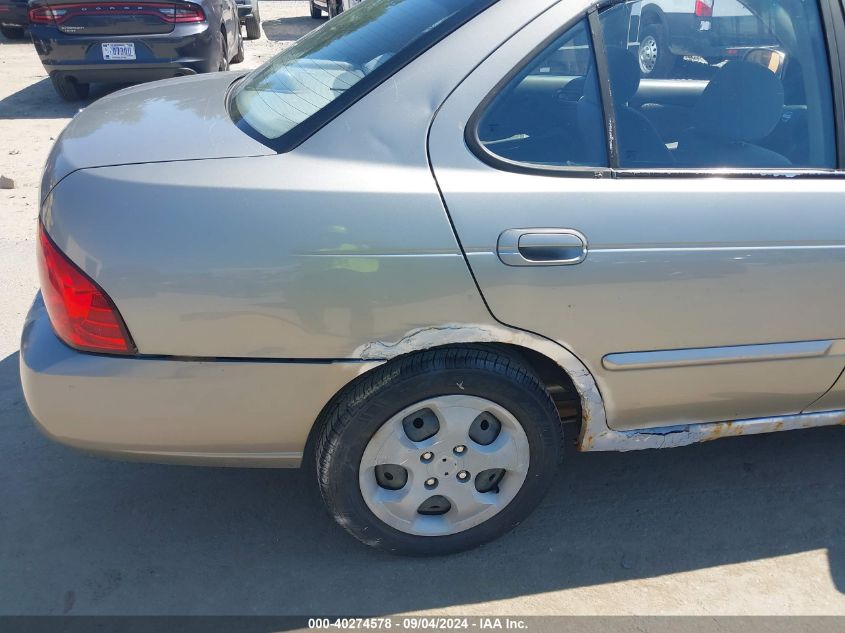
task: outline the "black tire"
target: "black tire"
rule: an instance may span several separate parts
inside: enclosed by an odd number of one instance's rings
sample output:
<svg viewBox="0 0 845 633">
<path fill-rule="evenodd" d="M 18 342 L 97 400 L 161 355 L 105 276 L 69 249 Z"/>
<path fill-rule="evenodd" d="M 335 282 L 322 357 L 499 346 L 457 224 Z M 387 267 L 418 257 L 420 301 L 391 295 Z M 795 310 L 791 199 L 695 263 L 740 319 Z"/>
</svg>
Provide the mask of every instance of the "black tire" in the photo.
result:
<svg viewBox="0 0 845 633">
<path fill-rule="evenodd" d="M 310 14 L 312 19 L 321 19 L 323 14 L 321 9 L 317 6 L 316 6 L 313 1 L 310 4 Z"/>
<path fill-rule="evenodd" d="M 24 39 L 26 34 L 24 27 L 4 26 L 0 26 L 0 31 L 7 39 L 11 40 L 15 40 Z"/>
<path fill-rule="evenodd" d="M 260 38 L 262 33 L 260 23 L 260 16 L 257 6 L 255 11 L 245 19 L 246 39 L 251 40 L 255 40 Z"/>
<path fill-rule="evenodd" d="M 221 31 L 221 46 L 220 57 L 218 63 L 218 72 L 224 72 L 229 70 L 230 62 L 227 39 L 225 31 Z"/>
<path fill-rule="evenodd" d="M 399 358 L 373 371 L 347 387 L 329 405 L 320 419 L 315 446 L 315 458 L 321 497 L 336 521 L 360 541 L 374 548 L 394 554 L 421 556 L 449 554 L 472 548 L 499 537 L 519 524 L 540 502 L 551 484 L 560 458 L 561 424 L 553 401 L 536 375 L 514 357 L 479 348 L 442 348 Z M 444 536 L 426 537 L 401 532 L 378 519 L 363 499 L 358 480 L 358 472 L 363 454 L 370 439 L 389 418 L 407 407 L 426 399 L 446 395 L 471 395 L 486 398 L 508 409 L 519 421 L 527 436 L 530 453 L 529 469 L 524 483 L 511 502 L 485 522 L 464 531 Z"/>
<path fill-rule="evenodd" d="M 238 29 L 237 38 L 238 41 L 236 55 L 232 58 L 231 63 L 237 64 L 243 62 L 245 58 L 244 39 L 239 30 Z"/>
<path fill-rule="evenodd" d="M 677 60 L 676 56 L 670 51 L 665 27 L 660 23 L 654 23 L 645 27 L 640 34 L 640 48 L 638 52 L 641 74 L 644 77 L 655 78 L 665 78 L 670 76 Z M 651 67 L 643 62 L 643 49 L 649 41 L 650 37 L 656 45 L 656 56 Z"/>
<path fill-rule="evenodd" d="M 327 7 L 328 5 L 328 15 L 329 19 L 336 17 L 341 11 L 338 8 L 337 4 L 332 0 L 328 0 Z"/>
<path fill-rule="evenodd" d="M 89 96 L 90 88 L 90 84 L 86 83 L 80 83 L 67 77 L 63 77 L 51 76 L 51 81 L 55 90 L 62 99 L 69 102 L 79 101 L 85 99 Z"/>
</svg>

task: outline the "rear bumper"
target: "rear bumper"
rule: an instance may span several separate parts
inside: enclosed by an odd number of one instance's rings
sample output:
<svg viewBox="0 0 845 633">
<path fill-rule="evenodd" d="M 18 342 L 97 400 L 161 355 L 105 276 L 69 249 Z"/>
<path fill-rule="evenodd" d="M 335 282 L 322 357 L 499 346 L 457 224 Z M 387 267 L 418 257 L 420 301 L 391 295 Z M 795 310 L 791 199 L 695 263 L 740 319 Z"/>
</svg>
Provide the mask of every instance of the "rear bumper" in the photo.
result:
<svg viewBox="0 0 845 633">
<path fill-rule="evenodd" d="M 83 83 L 139 83 L 197 74 L 193 68 L 177 64 L 127 65 L 104 68 L 97 66 L 74 66 L 70 65 L 57 68 L 47 68 L 47 72 L 52 76 L 59 77 L 67 76 Z"/>
<path fill-rule="evenodd" d="M 137 36 L 97 36 L 67 35 L 59 32 L 55 27 L 36 25 L 29 27 L 33 42 L 46 71 L 51 75 L 57 74 L 69 76 L 81 82 L 125 83 L 215 71 L 219 63 L 219 43 L 216 34 L 210 30 L 208 24 L 179 24 L 171 33 Z M 137 59 L 132 61 L 105 61 L 102 57 L 102 45 L 104 43 L 134 43 Z"/>
<path fill-rule="evenodd" d="M 0 25 L 7 26 L 26 28 L 29 22 L 28 18 L 27 5 L 0 3 Z"/>
<path fill-rule="evenodd" d="M 702 57 L 706 59 L 731 60 L 741 59 L 747 51 L 758 47 L 750 46 L 732 45 L 727 42 L 722 42 L 715 38 L 703 37 L 685 37 L 673 40 L 669 46 L 672 53 L 679 56 L 689 56 Z"/>
<path fill-rule="evenodd" d="M 160 462 L 228 466 L 299 467 L 310 430 L 325 404 L 346 384 L 372 365 L 353 362 L 308 362 L 194 361 L 144 357 L 121 357 L 81 353 L 66 346 L 55 336 L 39 293 L 27 318 L 21 342 L 20 369 L 24 394 L 33 419 L 46 435 L 57 441 L 87 451 L 118 458 Z"/>
</svg>

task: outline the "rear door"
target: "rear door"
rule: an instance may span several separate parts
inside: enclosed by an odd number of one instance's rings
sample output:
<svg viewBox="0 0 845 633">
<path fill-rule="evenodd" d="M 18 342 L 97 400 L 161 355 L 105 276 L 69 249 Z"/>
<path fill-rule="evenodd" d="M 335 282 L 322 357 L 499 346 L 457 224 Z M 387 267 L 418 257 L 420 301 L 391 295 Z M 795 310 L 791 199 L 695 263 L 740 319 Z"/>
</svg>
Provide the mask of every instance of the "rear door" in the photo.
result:
<svg viewBox="0 0 845 633">
<path fill-rule="evenodd" d="M 748 60 L 708 66 L 704 60 L 690 59 L 671 77 L 639 86 L 636 57 L 627 48 L 627 26 L 636 3 L 618 4 L 586 19 L 577 3 L 562 2 L 530 24 L 495 53 L 456 90 L 436 116 L 429 139 L 433 169 L 472 270 L 493 314 L 502 322 L 547 336 L 570 348 L 591 370 L 602 391 L 611 427 L 624 429 L 799 413 L 832 385 L 842 369 L 845 331 L 841 315 L 845 306 L 845 225 L 842 202 L 845 186 L 838 164 L 831 77 L 819 7 L 796 0 L 762 0 L 748 9 L 771 18 L 765 41 L 776 36 L 781 47 L 764 49 Z M 654 123 L 656 114 L 673 105 L 679 113 L 671 135 Z M 544 96 L 537 86 L 545 81 L 551 87 Z M 569 66 L 554 63 L 563 56 L 572 58 Z"/>
</svg>

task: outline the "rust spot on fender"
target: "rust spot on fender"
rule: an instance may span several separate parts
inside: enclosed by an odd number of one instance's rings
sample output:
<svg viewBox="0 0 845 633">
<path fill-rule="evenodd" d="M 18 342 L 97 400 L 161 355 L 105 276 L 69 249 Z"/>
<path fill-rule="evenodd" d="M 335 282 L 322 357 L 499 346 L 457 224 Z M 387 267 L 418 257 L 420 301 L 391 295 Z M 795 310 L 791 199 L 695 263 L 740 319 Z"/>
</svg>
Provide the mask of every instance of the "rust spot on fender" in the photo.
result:
<svg viewBox="0 0 845 633">
<path fill-rule="evenodd" d="M 845 418 L 842 411 L 827 412 L 776 417 L 709 423 L 681 425 L 624 432 L 612 431 L 599 436 L 593 445 L 589 446 L 586 450 L 632 450 L 652 448 L 668 448 L 715 440 L 725 437 L 751 435 L 799 429 L 838 425 L 845 425 Z"/>
</svg>

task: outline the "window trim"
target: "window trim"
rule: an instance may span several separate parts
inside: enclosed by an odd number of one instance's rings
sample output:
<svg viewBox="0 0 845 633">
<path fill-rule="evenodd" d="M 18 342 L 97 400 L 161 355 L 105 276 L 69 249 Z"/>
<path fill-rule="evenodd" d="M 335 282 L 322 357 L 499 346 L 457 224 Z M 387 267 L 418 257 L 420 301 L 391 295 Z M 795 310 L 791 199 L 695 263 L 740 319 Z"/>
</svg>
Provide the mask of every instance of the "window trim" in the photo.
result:
<svg viewBox="0 0 845 633">
<path fill-rule="evenodd" d="M 837 179 L 845 177 L 845 65 L 840 63 L 840 51 L 845 51 L 845 0 L 817 0 L 825 38 L 833 101 L 836 168 L 738 168 L 728 167 L 706 168 L 684 168 L 672 167 L 648 169 L 620 167 L 618 163 L 618 147 L 615 141 L 615 114 L 612 107 L 612 90 L 607 79 L 609 74 L 599 19 L 601 12 L 629 0 L 600 0 L 582 13 L 574 17 L 533 49 L 500 80 L 475 109 L 468 120 L 464 135 L 466 144 L 475 156 L 487 165 L 500 170 L 522 174 L 569 178 L 573 177 L 612 178 L 727 178 L 768 179 L 772 178 L 803 179 Z M 551 166 L 510 160 L 493 153 L 480 142 L 479 127 L 487 108 L 516 75 L 565 32 L 584 20 L 588 23 L 605 119 L 605 136 L 610 167 Z"/>
<path fill-rule="evenodd" d="M 591 44 L 594 49 L 593 54 L 596 65 L 596 72 L 599 85 L 599 94 L 602 101 L 602 109 L 604 117 L 607 152 L 610 168 L 614 172 L 619 170 L 619 157 L 617 137 L 616 133 L 617 127 L 613 103 L 612 86 L 609 76 L 608 63 L 604 38 L 599 16 L 599 6 L 595 5 L 587 12 L 587 18 L 591 39 Z"/>
<path fill-rule="evenodd" d="M 683 179 L 706 178 L 757 179 L 761 178 L 772 179 L 825 179 L 845 177 L 845 171 L 833 168 L 723 168 L 676 168 L 652 169 L 622 168 L 614 172 L 614 178 L 622 179 L 627 178 L 674 178 Z"/>
<path fill-rule="evenodd" d="M 574 17 L 535 47 L 500 80 L 475 109 L 468 120 L 464 134 L 465 142 L 474 155 L 487 165 L 502 171 L 531 175 L 542 174 L 563 177 L 608 178 L 612 177 L 612 169 L 608 166 L 550 166 L 511 160 L 498 155 L 488 149 L 480 140 L 479 131 L 481 121 L 491 103 L 497 98 L 513 79 L 545 50 L 569 30 L 581 22 L 587 20 L 587 13 L 582 13 Z M 603 3 L 608 6 L 625 0 L 610 0 Z M 607 125 L 605 125 L 605 138 L 607 135 Z M 587 24 L 588 32 L 592 31 Z M 591 46 L 594 48 L 591 35 Z"/>
<path fill-rule="evenodd" d="M 841 61 L 841 56 L 845 51 L 845 2 L 841 0 L 819 0 L 821 16 L 825 33 L 825 39 L 831 76 L 831 89 L 834 100 L 834 114 L 837 146 L 836 153 L 838 170 L 845 170 L 845 68 Z"/>
</svg>

